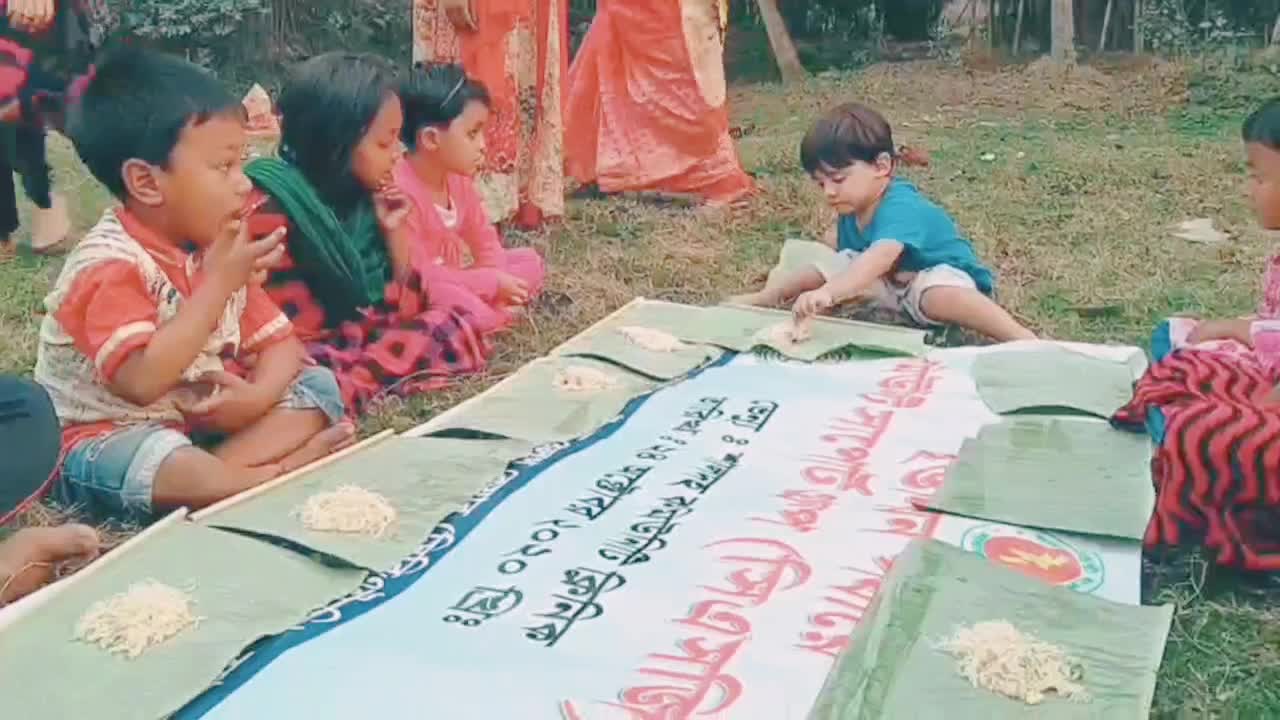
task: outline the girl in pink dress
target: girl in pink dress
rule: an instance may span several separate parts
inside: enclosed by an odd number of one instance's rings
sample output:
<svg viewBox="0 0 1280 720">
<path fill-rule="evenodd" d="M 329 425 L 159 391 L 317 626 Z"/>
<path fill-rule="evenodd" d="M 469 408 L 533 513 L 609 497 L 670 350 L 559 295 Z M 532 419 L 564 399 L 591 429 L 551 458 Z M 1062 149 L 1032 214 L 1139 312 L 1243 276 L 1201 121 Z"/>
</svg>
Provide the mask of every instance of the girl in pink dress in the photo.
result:
<svg viewBox="0 0 1280 720">
<path fill-rule="evenodd" d="M 493 333 L 510 325 L 515 310 L 528 304 L 541 290 L 545 271 L 542 257 L 532 248 L 504 249 L 498 233 L 488 217 L 471 177 L 482 168 L 485 156 L 485 127 L 490 115 L 490 99 L 484 87 L 468 78 L 460 65 L 418 64 L 402 85 L 400 94 L 404 110 L 403 140 L 410 153 L 395 167 L 395 183 L 417 208 L 408 218 L 415 240 L 412 259 L 421 272 L 433 304 L 457 305 L 467 309 L 473 325 L 482 332 Z"/>
<path fill-rule="evenodd" d="M 1269 257 L 1262 277 L 1260 302 L 1254 315 L 1237 319 L 1221 319 L 1201 320 L 1183 317 L 1171 318 L 1157 328 L 1152 340 L 1152 354 L 1156 360 L 1161 360 L 1176 350 L 1191 350 L 1229 355 L 1254 363 L 1271 377 L 1280 383 L 1280 252 Z M 1280 390 L 1276 390 L 1269 399 L 1271 405 L 1280 404 Z"/>
</svg>

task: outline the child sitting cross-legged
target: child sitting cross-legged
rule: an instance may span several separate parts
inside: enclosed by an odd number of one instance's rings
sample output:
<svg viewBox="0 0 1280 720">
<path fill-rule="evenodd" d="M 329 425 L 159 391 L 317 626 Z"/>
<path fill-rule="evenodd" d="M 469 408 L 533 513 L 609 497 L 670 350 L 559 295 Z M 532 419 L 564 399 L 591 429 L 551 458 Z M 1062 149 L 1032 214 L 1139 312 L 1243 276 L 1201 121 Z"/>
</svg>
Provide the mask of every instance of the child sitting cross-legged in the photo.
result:
<svg viewBox="0 0 1280 720">
<path fill-rule="evenodd" d="M 1199 320 L 1185 317 L 1175 317 L 1159 326 L 1153 337 L 1152 353 L 1156 360 L 1162 360 L 1174 352 L 1184 350 L 1231 356 L 1267 376 L 1272 384 L 1280 383 L 1280 253 L 1273 253 L 1267 262 L 1261 281 L 1261 296 L 1254 315 L 1241 318 Z M 1269 233 L 1280 229 L 1280 99 L 1273 99 L 1263 105 L 1247 118 L 1241 129 L 1249 172 L 1247 193 L 1260 226 Z M 1276 385 L 1260 401 L 1273 408 L 1280 407 L 1280 385 Z"/>
<path fill-rule="evenodd" d="M 1258 305 L 1253 317 L 1210 320 L 1176 318 L 1159 325 L 1152 340 L 1153 363 L 1135 386 L 1132 402 L 1117 412 L 1112 423 L 1136 431 L 1145 431 L 1157 444 L 1151 472 L 1156 498 L 1144 540 L 1149 549 L 1202 543 L 1221 565 L 1258 573 L 1258 579 L 1274 579 L 1280 571 L 1280 360 L 1280 255 L 1273 254 L 1264 265 Z M 1247 118 L 1242 128 L 1243 149 L 1248 165 L 1247 195 L 1260 228 L 1267 231 L 1280 230 L 1280 100 L 1271 100 Z"/>
<path fill-rule="evenodd" d="M 958 325 L 1000 341 L 1031 339 L 1035 336 L 992 299 L 994 279 L 946 211 L 923 196 L 912 183 L 895 175 L 899 159 L 888 122 L 873 109 L 854 103 L 837 107 L 820 117 L 801 143 L 801 158 L 804 168 L 820 186 L 829 205 L 839 214 L 834 237 L 835 252 L 786 273 L 776 273 L 763 290 L 733 299 L 743 304 L 772 305 L 792 301 L 797 320 L 803 320 L 838 305 L 853 301 L 869 302 L 904 313 L 919 326 Z"/>
<path fill-rule="evenodd" d="M 63 428 L 63 465 L 55 493 L 62 502 L 87 506 L 92 511 L 144 517 L 159 509 L 206 506 L 324 456 L 350 440 L 353 434 L 335 379 L 329 370 L 303 366 L 303 349 L 286 318 L 253 280 L 279 257 L 283 229 L 259 239 L 250 237 L 244 207 L 252 186 L 242 170 L 246 141 L 241 104 L 217 80 L 183 59 L 126 48 L 105 58 L 71 112 L 69 134 L 83 163 L 122 203 L 107 211 L 68 258 L 46 302 L 47 314 L 41 328 L 36 378 L 48 390 Z M 193 445 L 193 436 L 209 440 L 208 450 Z"/>
<path fill-rule="evenodd" d="M 404 110 L 402 138 L 410 153 L 395 167 L 395 183 L 416 207 L 407 220 L 414 242 L 412 250 L 415 263 L 428 286 L 432 301 L 465 309 L 473 325 L 483 333 L 495 332 L 510 324 L 514 310 L 528 304 L 540 292 L 545 271 L 542 257 L 532 248 L 504 249 L 498 232 L 487 215 L 471 177 L 481 168 L 485 157 L 485 131 L 490 115 L 490 99 L 485 87 L 467 77 L 461 65 L 420 63 L 401 84 L 399 94 Z"/>
</svg>

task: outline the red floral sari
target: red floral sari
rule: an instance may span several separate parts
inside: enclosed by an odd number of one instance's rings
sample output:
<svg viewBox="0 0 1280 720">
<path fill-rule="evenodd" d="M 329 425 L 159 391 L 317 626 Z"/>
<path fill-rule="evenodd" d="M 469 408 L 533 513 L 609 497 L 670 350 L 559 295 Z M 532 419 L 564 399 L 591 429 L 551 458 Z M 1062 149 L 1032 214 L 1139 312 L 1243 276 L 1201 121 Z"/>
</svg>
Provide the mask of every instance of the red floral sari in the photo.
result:
<svg viewBox="0 0 1280 720">
<path fill-rule="evenodd" d="M 564 215 L 563 126 L 562 118 L 563 82 L 568 66 L 568 0 L 481 0 L 476 3 L 478 31 L 458 32 L 447 18 L 439 0 L 413 0 L 414 61 L 462 63 L 470 77 L 483 83 L 491 96 L 493 116 L 486 132 L 487 161 L 477 183 L 490 218 L 497 223 L 513 219 L 521 226 L 536 226 L 546 218 Z"/>
<path fill-rule="evenodd" d="M 722 42 L 722 0 L 670 0 L 641 2 L 637 0 L 599 0 L 596 15 L 570 70 L 566 108 L 566 158 L 569 175 L 578 183 L 596 183 L 603 192 L 656 192 L 696 195 L 714 204 L 735 203 L 753 190 L 753 182 L 741 167 L 729 130 Z"/>
</svg>

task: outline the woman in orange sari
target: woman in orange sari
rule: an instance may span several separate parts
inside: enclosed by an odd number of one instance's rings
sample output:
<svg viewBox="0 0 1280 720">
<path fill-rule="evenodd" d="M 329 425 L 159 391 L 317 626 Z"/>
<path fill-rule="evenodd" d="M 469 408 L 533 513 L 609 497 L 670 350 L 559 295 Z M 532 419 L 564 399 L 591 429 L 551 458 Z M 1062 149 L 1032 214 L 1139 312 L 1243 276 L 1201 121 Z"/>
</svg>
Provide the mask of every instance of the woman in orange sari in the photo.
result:
<svg viewBox="0 0 1280 720">
<path fill-rule="evenodd" d="M 481 82 L 490 94 L 492 117 L 486 131 L 487 161 L 476 181 L 491 222 L 514 221 L 516 225 L 528 228 L 564 214 L 563 105 L 564 79 L 568 69 L 568 0 L 414 0 L 414 62 L 462 63 L 469 77 Z"/>
<path fill-rule="evenodd" d="M 741 167 L 729 130 L 723 60 L 724 0 L 599 0 L 595 17 L 570 70 L 566 118 L 566 166 L 569 175 L 579 183 L 596 183 L 603 192 L 648 191 L 699 196 L 711 204 L 732 204 L 751 192 L 754 184 Z"/>
</svg>

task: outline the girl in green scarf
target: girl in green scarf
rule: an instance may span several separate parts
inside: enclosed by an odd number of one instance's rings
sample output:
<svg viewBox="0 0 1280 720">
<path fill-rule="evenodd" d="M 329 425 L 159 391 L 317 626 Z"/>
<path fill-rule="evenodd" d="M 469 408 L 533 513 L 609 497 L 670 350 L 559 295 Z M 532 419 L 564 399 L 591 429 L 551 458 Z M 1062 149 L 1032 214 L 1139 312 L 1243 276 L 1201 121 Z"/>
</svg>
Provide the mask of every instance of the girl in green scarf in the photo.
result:
<svg viewBox="0 0 1280 720">
<path fill-rule="evenodd" d="M 407 214 L 416 210 L 392 183 L 392 169 L 403 152 L 399 137 L 404 114 L 394 90 L 396 77 L 388 63 L 374 56 L 338 52 L 319 56 L 296 67 L 279 99 L 282 133 L 280 157 L 255 160 L 245 170 L 256 186 L 251 230 L 262 235 L 286 223 L 288 259 L 267 280 L 267 290 L 291 319 L 316 360 L 336 371 L 349 407 L 359 408 L 389 388 L 403 395 L 437 387 L 455 375 L 483 369 L 488 352 L 486 341 L 471 326 L 463 308 L 431 306 L 428 289 L 412 266 Z"/>
</svg>

